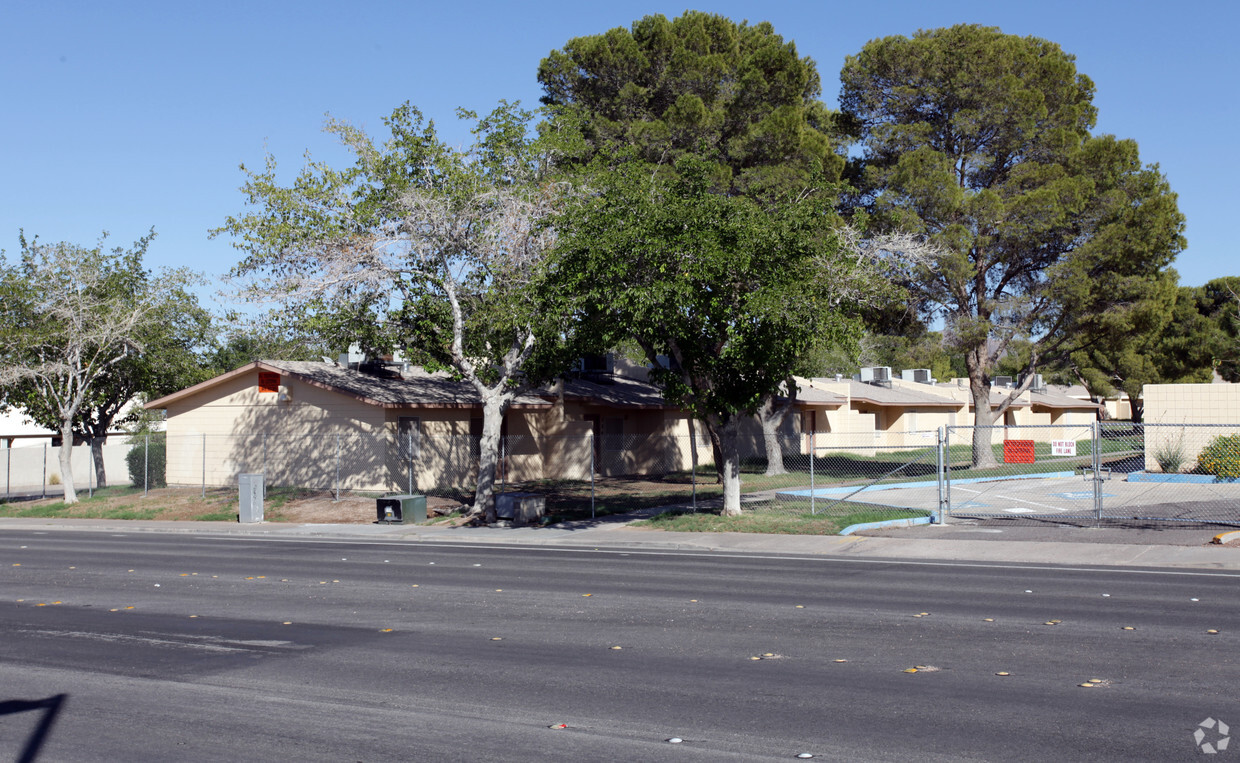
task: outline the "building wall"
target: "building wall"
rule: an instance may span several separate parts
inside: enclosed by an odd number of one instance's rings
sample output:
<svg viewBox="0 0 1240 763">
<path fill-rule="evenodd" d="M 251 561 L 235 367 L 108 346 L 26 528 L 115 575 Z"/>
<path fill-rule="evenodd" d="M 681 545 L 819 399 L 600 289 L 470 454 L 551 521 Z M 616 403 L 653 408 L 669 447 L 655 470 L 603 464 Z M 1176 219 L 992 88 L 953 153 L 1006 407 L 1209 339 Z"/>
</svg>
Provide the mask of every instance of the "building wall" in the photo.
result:
<svg viewBox="0 0 1240 763">
<path fill-rule="evenodd" d="M 1158 472 L 1160 452 L 1180 450 L 1184 457 L 1183 471 L 1191 471 L 1195 466 L 1196 457 L 1206 445 L 1217 436 L 1240 433 L 1240 384 L 1153 384 L 1143 386 L 1144 414 L 1144 442 L 1146 469 Z"/>
<path fill-rule="evenodd" d="M 281 401 L 280 394 L 260 391 L 256 369 L 168 406 L 168 483 L 179 485 L 233 486 L 241 473 L 265 473 L 268 486 L 290 485 L 323 489 L 433 492 L 474 489 L 477 477 L 481 408 L 381 408 L 283 376 L 281 388 L 289 399 Z M 519 482 L 544 479 L 590 479 L 591 469 L 591 434 L 599 420 L 593 462 L 596 473 L 604 475 L 659 473 L 689 468 L 693 460 L 688 418 L 680 412 L 660 410 L 625 410 L 574 401 L 560 402 L 552 407 L 509 411 L 506 418 L 504 446 L 496 480 Z M 702 425 L 696 426 L 699 462 L 712 462 L 709 440 Z"/>
<path fill-rule="evenodd" d="M 339 485 L 341 489 L 385 489 L 389 485 L 387 455 L 391 441 L 387 436 L 383 409 L 283 376 L 281 388 L 286 390 L 289 398 L 282 402 L 278 393 L 259 392 L 257 369 L 170 404 L 167 409 L 167 480 L 170 485 L 234 486 L 240 473 L 265 473 L 268 486 L 290 485 L 328 489 Z M 338 452 L 342 468 L 336 472 Z"/>
</svg>

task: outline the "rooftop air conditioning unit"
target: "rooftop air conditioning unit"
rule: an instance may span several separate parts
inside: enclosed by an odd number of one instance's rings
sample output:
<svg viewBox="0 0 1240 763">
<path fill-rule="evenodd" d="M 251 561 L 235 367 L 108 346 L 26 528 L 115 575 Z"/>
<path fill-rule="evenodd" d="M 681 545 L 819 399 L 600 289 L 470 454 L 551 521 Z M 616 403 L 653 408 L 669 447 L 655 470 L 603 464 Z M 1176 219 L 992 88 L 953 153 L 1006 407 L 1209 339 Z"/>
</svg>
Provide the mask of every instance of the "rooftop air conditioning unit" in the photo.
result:
<svg viewBox="0 0 1240 763">
<path fill-rule="evenodd" d="M 901 379 L 905 381 L 911 381 L 917 383 L 928 384 L 932 384 L 932 373 L 930 369 L 909 369 L 901 371 Z"/>
<path fill-rule="evenodd" d="M 880 382 L 889 382 L 891 379 L 891 367 L 864 367 L 860 369 L 860 381 L 869 383 Z"/>
<path fill-rule="evenodd" d="M 1013 377 L 1009 376 L 998 376 L 994 377 L 992 386 L 1010 388 L 1013 386 Z"/>
<path fill-rule="evenodd" d="M 610 373 L 614 372 L 614 360 L 610 353 L 603 354 L 594 354 L 588 355 L 578 358 L 574 366 L 574 371 L 581 373 L 595 374 L 600 373 Z"/>
<path fill-rule="evenodd" d="M 341 353 L 338 358 L 338 365 L 344 368 L 354 368 L 365 361 L 366 357 L 357 343 L 352 343 L 345 353 Z"/>
<path fill-rule="evenodd" d="M 1032 374 L 1032 381 L 1030 385 L 1030 389 L 1036 391 L 1044 391 L 1046 387 L 1042 374 Z"/>
</svg>

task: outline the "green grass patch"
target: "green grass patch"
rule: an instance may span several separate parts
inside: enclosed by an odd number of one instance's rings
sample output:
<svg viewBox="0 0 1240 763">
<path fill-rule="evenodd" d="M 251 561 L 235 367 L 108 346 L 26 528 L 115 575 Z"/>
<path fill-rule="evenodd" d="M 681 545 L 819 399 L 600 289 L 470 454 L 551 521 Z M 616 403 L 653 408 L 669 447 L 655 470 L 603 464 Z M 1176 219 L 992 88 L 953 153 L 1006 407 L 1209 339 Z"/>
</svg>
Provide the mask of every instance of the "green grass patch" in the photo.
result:
<svg viewBox="0 0 1240 763">
<path fill-rule="evenodd" d="M 236 522 L 239 518 L 239 514 L 237 510 L 233 509 L 225 509 L 217 511 L 206 513 L 194 517 L 194 521 L 221 521 Z"/>
<path fill-rule="evenodd" d="M 670 531 L 685 532 L 728 532 L 813 535 L 835 535 L 848 526 L 861 523 L 928 516 L 924 511 L 877 508 L 868 504 L 843 503 L 836 507 L 838 511 L 831 514 L 810 514 L 808 503 L 777 501 L 744 511 L 740 516 L 730 517 L 721 516 L 718 511 L 705 511 L 693 513 L 668 512 L 647 520 L 636 521 L 632 524 Z"/>
<path fill-rule="evenodd" d="M 161 513 L 162 509 L 158 508 L 142 509 L 134 509 L 131 507 L 119 507 L 115 508 L 103 510 L 97 512 L 96 518 L 107 519 L 140 520 L 144 520 L 153 519 Z"/>
</svg>

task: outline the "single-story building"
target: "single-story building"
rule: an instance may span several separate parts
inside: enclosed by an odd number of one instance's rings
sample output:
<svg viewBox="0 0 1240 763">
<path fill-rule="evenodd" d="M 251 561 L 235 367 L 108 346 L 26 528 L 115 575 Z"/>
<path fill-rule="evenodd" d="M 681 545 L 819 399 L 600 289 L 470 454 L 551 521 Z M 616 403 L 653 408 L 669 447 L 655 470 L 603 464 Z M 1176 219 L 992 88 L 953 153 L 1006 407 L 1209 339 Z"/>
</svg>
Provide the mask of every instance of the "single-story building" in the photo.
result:
<svg viewBox="0 0 1240 763">
<path fill-rule="evenodd" d="M 166 410 L 168 484 L 233 485 L 240 473 L 265 473 L 268 484 L 360 490 L 418 490 L 467 486 L 476 480 L 478 445 L 482 424 L 482 401 L 471 384 L 416 369 L 378 374 L 325 362 L 258 361 L 147 404 L 148 408 Z M 700 427 L 691 439 L 685 413 L 665 404 L 657 388 L 638 380 L 618 377 L 564 380 L 553 387 L 519 395 L 506 414 L 500 478 L 512 481 L 545 479 L 589 479 L 592 459 L 595 473 L 608 475 L 689 469 L 694 441 L 708 444 Z"/>
<path fill-rule="evenodd" d="M 327 362 L 258 361 L 147 404 L 166 411 L 168 484 L 233 486 L 241 473 L 264 473 L 269 485 L 292 485 L 325 489 L 428 492 L 467 488 L 476 482 L 483 402 L 472 386 L 442 373 Z M 714 460 L 705 427 L 665 401 L 658 388 L 646 382 L 644 369 L 619 362 L 604 372 L 583 373 L 517 397 L 506 415 L 499 478 L 511 482 L 670 473 Z M 850 448 L 858 455 L 934 446 L 938 427 L 972 424 L 967 384 L 929 384 L 898 379 L 878 384 L 838 378 L 797 380 L 796 402 L 779 430 L 785 455 L 808 454 L 812 446 Z M 1023 393 L 994 431 L 996 443 L 1008 436 L 1044 441 L 1081 437 L 1080 429 L 1094 420 L 1098 405 L 1040 389 Z M 747 423 L 741 434 L 741 457 L 765 457 L 761 429 L 756 420 Z M 1009 392 L 994 390 L 995 403 Z"/>
</svg>

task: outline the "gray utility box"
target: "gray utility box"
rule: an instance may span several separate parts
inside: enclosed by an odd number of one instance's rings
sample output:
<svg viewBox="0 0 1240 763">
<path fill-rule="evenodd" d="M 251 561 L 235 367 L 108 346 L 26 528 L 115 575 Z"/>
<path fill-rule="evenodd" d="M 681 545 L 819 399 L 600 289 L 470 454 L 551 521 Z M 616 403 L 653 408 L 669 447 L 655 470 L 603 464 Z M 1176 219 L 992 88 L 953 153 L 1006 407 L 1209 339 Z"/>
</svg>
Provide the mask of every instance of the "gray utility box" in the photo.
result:
<svg viewBox="0 0 1240 763">
<path fill-rule="evenodd" d="M 265 489 L 263 474 L 239 474 L 239 522 L 244 523 L 258 523 L 264 521 L 263 501 Z"/>
<path fill-rule="evenodd" d="M 545 514 L 545 496 L 541 494 L 515 492 L 517 493 L 506 493 L 495 496 L 496 516 L 500 519 L 510 520 L 516 525 L 540 524 Z"/>
<path fill-rule="evenodd" d="M 407 521 L 417 524 L 425 523 L 427 517 L 426 504 L 426 495 L 419 495 L 404 494 L 382 497 L 377 499 L 377 523 L 403 523 Z"/>
</svg>

